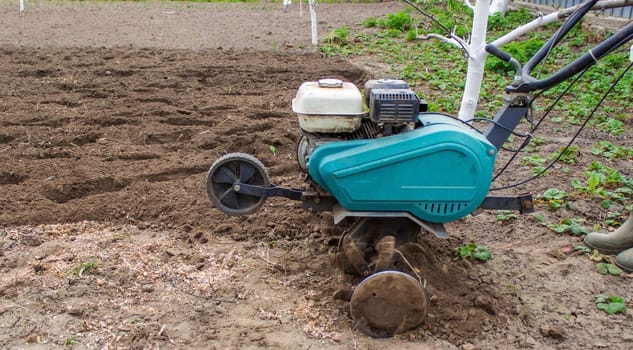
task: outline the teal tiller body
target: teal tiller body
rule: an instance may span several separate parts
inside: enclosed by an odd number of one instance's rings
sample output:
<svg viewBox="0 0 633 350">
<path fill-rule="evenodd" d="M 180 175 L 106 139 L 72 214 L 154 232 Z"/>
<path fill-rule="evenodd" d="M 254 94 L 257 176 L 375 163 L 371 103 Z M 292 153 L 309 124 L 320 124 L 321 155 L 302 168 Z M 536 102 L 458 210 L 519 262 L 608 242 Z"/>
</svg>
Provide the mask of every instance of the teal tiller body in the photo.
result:
<svg viewBox="0 0 633 350">
<path fill-rule="evenodd" d="M 483 135 L 449 116 L 431 113 L 422 113 L 418 118 L 423 126 L 411 131 L 377 139 L 331 142 L 318 147 L 309 158 L 308 171 L 315 182 L 332 194 L 343 208 L 352 211 L 373 211 L 408 212 L 422 220 L 434 223 L 450 222 L 466 216 L 478 207 L 487 195 L 490 185 L 497 150 Z"/>
</svg>

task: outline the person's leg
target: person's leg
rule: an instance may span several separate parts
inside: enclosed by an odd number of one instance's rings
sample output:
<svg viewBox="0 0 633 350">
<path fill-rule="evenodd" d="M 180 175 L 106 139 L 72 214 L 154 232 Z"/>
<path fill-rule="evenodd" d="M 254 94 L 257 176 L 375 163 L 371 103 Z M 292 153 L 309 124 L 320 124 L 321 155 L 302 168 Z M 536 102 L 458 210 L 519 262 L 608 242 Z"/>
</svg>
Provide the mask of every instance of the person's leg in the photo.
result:
<svg viewBox="0 0 633 350">
<path fill-rule="evenodd" d="M 589 248 L 597 249 L 600 253 L 614 255 L 633 247 L 633 215 L 630 215 L 628 219 L 614 232 L 605 234 L 605 233 L 592 232 L 585 237 L 584 242 Z"/>
<path fill-rule="evenodd" d="M 615 264 L 622 269 L 630 273 L 633 272 L 633 248 L 630 248 L 618 254 L 615 259 Z"/>
<path fill-rule="evenodd" d="M 606 234 L 604 233 L 592 232 L 585 237 L 584 242 L 589 248 L 596 249 L 603 254 L 616 255 L 615 264 L 628 272 L 633 272 L 633 213 L 616 231 Z"/>
</svg>

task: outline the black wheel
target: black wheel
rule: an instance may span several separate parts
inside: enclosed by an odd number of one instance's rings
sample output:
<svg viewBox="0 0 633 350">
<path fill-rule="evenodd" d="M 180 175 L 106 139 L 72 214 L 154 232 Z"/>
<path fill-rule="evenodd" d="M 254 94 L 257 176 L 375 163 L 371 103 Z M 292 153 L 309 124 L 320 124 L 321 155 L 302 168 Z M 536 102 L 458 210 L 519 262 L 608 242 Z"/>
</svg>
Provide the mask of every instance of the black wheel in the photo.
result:
<svg viewBox="0 0 633 350">
<path fill-rule="evenodd" d="M 270 180 L 264 165 L 257 159 L 250 155 L 242 153 L 232 153 L 223 156 L 215 161 L 212 165 L 208 173 L 207 182 L 207 193 L 211 203 L 224 212 L 230 215 L 245 215 L 250 214 L 258 210 L 263 204 L 266 198 L 244 194 L 235 191 L 234 183 L 240 183 L 268 187 L 270 184 Z"/>
<path fill-rule="evenodd" d="M 297 161 L 299 166 L 303 171 L 307 171 L 307 161 L 308 153 L 310 149 L 310 146 L 308 138 L 304 135 L 302 135 L 299 140 L 296 147 Z"/>
</svg>

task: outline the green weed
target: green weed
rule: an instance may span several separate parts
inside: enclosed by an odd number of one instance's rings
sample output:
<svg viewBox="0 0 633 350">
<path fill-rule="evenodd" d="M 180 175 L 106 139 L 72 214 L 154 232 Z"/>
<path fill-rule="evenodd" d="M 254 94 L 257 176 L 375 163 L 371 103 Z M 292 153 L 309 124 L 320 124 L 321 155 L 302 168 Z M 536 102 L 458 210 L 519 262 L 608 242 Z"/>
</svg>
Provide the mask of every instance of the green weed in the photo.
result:
<svg viewBox="0 0 633 350">
<path fill-rule="evenodd" d="M 530 155 L 522 158 L 522 162 L 520 162 L 524 165 L 541 166 L 547 162 L 545 161 L 547 160 L 538 155 Z"/>
<path fill-rule="evenodd" d="M 529 155 L 523 157 L 521 163 L 522 165 L 531 166 L 532 166 L 532 173 L 535 175 L 540 174 L 545 168 L 544 164 L 545 164 L 547 160 L 538 155 Z"/>
<path fill-rule="evenodd" d="M 83 262 L 85 263 L 81 263 L 77 266 L 75 268 L 73 272 L 76 276 L 81 277 L 85 274 L 94 269 L 96 265 L 94 262 Z"/>
<path fill-rule="evenodd" d="M 503 211 L 498 211 L 496 215 L 496 219 L 498 224 L 504 224 L 511 221 L 518 219 L 518 215 L 515 212 L 507 210 L 501 210 Z"/>
<path fill-rule="evenodd" d="M 598 156 L 602 156 L 610 160 L 621 158 L 633 158 L 633 148 L 628 147 L 624 146 L 617 146 L 608 141 L 597 141 L 591 148 L 591 153 Z"/>
<path fill-rule="evenodd" d="M 619 313 L 623 313 L 626 311 L 626 307 L 625 302 L 623 298 L 615 295 L 608 295 L 610 296 L 602 295 L 596 295 L 595 298 L 595 304 L 598 309 L 603 311 L 609 315 Z"/>
<path fill-rule="evenodd" d="M 597 263 L 596 266 L 597 269 L 600 274 L 607 275 L 607 274 L 612 275 L 618 276 L 618 275 L 622 274 L 622 270 L 615 265 L 610 263 Z"/>
<path fill-rule="evenodd" d="M 576 246 L 572 249 L 575 251 L 589 254 L 593 251 L 591 249 L 585 246 Z"/>
<path fill-rule="evenodd" d="M 490 259 L 492 256 L 488 249 L 482 246 L 478 246 L 477 244 L 473 243 L 468 244 L 457 248 L 456 251 L 459 257 L 463 259 L 473 259 L 484 262 Z"/>
<path fill-rule="evenodd" d="M 608 212 L 606 216 L 605 215 L 604 223 L 609 226 L 613 227 L 621 225 L 623 221 L 621 212 Z"/>
<path fill-rule="evenodd" d="M 363 26 L 367 28 L 372 28 L 377 26 L 378 22 L 377 18 L 372 16 L 372 17 L 367 18 L 364 22 L 363 20 Z"/>
<path fill-rule="evenodd" d="M 571 235 L 576 236 L 583 234 L 587 234 L 591 231 L 581 224 L 584 220 L 582 219 L 565 218 L 561 219 L 559 223 L 553 223 L 549 225 L 549 228 L 556 233 L 563 234 L 561 233 L 566 233 Z"/>
<path fill-rule="evenodd" d="M 542 225 L 547 226 L 547 220 L 544 215 L 537 213 L 533 213 L 529 215 L 534 218 L 538 223 Z"/>
<path fill-rule="evenodd" d="M 598 196 L 604 197 L 607 194 L 603 187 L 604 179 L 604 175 L 597 172 L 593 171 L 591 172 L 587 172 L 588 177 L 586 182 L 581 182 L 575 179 L 571 182 L 572 186 L 583 195 L 591 197 Z"/>
<path fill-rule="evenodd" d="M 327 44 L 342 46 L 348 45 L 349 41 L 348 37 L 350 32 L 350 29 L 346 27 L 342 27 L 340 28 L 334 29 L 328 34 L 323 38 L 323 42 Z"/>
<path fill-rule="evenodd" d="M 77 340 L 75 336 L 69 336 L 71 337 L 67 337 L 65 341 L 65 345 L 71 347 L 77 345 Z"/>
<path fill-rule="evenodd" d="M 560 159 L 558 160 L 567 164 L 577 164 L 579 160 L 580 150 L 578 146 L 574 145 L 570 145 L 569 147 L 562 147 L 550 156 L 551 159 Z"/>
<path fill-rule="evenodd" d="M 513 284 L 507 284 L 506 286 L 510 294 L 515 295 L 513 296 L 517 296 L 519 295 L 521 290 L 520 287 L 517 286 Z"/>
<path fill-rule="evenodd" d="M 540 198 L 536 198 L 538 202 L 547 204 L 550 211 L 554 211 L 564 207 L 570 207 L 567 201 L 568 197 L 568 192 L 554 188 L 549 188 L 551 189 L 546 190 Z"/>
<path fill-rule="evenodd" d="M 624 123 L 620 120 L 619 120 L 612 118 L 608 118 L 603 122 L 597 124 L 598 129 L 611 134 L 616 135 L 622 135 L 626 130 Z"/>
</svg>

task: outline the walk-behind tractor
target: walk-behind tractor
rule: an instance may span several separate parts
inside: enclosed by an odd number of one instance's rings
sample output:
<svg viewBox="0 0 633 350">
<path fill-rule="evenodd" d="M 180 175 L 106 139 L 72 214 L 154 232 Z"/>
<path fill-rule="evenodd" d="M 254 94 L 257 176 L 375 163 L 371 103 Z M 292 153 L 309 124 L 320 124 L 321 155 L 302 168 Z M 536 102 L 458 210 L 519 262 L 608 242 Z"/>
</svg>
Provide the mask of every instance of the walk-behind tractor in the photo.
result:
<svg viewBox="0 0 633 350">
<path fill-rule="evenodd" d="M 240 153 L 227 154 L 214 162 L 208 173 L 207 190 L 211 203 L 230 215 L 243 215 L 255 212 L 269 196 L 279 196 L 301 201 L 305 209 L 332 211 L 335 223 L 352 222 L 341 239 L 339 256 L 343 259 L 346 272 L 352 271 L 364 278 L 354 290 L 350 298 L 351 314 L 359 329 L 372 336 L 389 336 L 418 326 L 426 316 L 426 299 L 421 277 L 394 269 L 394 248 L 415 240 L 421 229 L 446 238 L 443 223 L 459 219 L 480 208 L 533 211 L 533 202 L 530 194 L 513 197 L 489 197 L 496 154 L 523 118 L 529 119 L 530 133 L 520 135 L 529 139 L 560 98 L 556 99 L 537 122 L 532 122 L 530 110 L 533 96 L 566 81 L 583 74 L 602 57 L 633 39 L 633 21 L 566 66 L 541 79 L 530 75 L 567 33 L 592 9 L 627 6 L 630 0 L 610 1 L 589 0 L 580 4 L 534 20 L 485 45 L 489 1 L 476 1 L 472 40 L 469 45 L 446 28 L 447 36 L 444 40 L 464 49 L 470 61 L 459 118 L 427 111 L 426 104 L 402 80 L 371 80 L 365 83 L 363 95 L 355 85 L 334 78 L 302 83 L 291 106 L 298 116 L 301 136 L 297 146 L 298 167 L 306 174 L 305 188 L 293 189 L 272 185 L 264 165 L 252 156 Z M 502 105 L 483 133 L 471 127 L 487 53 L 509 63 L 515 68 L 514 82 L 506 87 Z M 565 17 L 569 17 L 558 31 L 523 65 L 498 47 L 540 26 Z M 607 95 L 633 65 L 632 63 L 619 75 L 587 118 L 587 122 Z M 428 17 L 415 3 L 405 0 Z"/>
<path fill-rule="evenodd" d="M 441 237 L 447 237 L 442 224 L 459 219 L 480 208 L 528 211 L 532 209 L 531 197 L 487 197 L 498 147 L 508 136 L 508 129 L 492 127 L 483 134 L 451 116 L 426 111 L 427 105 L 401 80 L 371 80 L 366 83 L 363 95 L 354 84 L 335 79 L 323 79 L 302 84 L 292 102 L 293 111 L 298 115 L 301 136 L 297 146 L 298 167 L 306 174 L 306 183 L 303 189 L 284 188 L 272 184 L 264 165 L 254 157 L 241 153 L 228 154 L 215 161 L 208 172 L 207 189 L 209 198 L 215 206 L 230 215 L 244 215 L 254 213 L 268 197 L 279 196 L 302 201 L 304 208 L 319 211 L 332 211 L 336 225 L 348 217 L 353 223 L 347 230 L 341 245 L 341 254 L 353 271 L 366 278 L 356 287 L 351 297 L 351 315 L 363 331 L 374 336 L 387 336 L 416 327 L 425 319 L 426 301 L 423 287 L 419 280 L 405 273 L 393 270 L 394 247 L 414 241 L 422 229 Z"/>
</svg>

